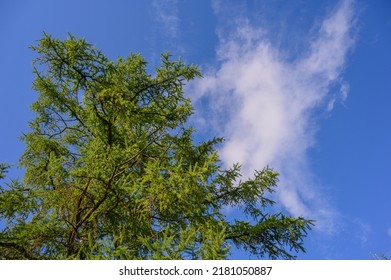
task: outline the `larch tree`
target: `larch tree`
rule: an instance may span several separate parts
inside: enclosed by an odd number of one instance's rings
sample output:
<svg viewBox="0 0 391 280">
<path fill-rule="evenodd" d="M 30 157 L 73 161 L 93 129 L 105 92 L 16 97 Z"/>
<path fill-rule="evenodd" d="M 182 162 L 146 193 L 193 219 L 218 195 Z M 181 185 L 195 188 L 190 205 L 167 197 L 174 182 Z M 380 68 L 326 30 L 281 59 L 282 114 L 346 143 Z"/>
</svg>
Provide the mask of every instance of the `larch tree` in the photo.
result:
<svg viewBox="0 0 391 280">
<path fill-rule="evenodd" d="M 252 178 L 242 181 L 239 163 L 225 170 L 219 160 L 216 147 L 223 140 L 218 137 L 195 145 L 193 138 L 193 129 L 186 123 L 193 110 L 190 100 L 184 96 L 183 88 L 187 81 L 202 77 L 199 69 L 180 60 L 174 62 L 168 54 L 161 55 L 161 63 L 151 75 L 147 70 L 147 62 L 137 53 L 111 62 L 99 49 L 71 35 L 64 41 L 45 34 L 32 49 L 38 54 L 34 64 L 35 80 L 32 85 L 38 96 L 31 108 L 37 116 L 30 122 L 30 131 L 22 136 L 27 148 L 19 161 L 24 173 L 22 181 L 5 181 L 6 164 L 0 165 L 0 216 L 2 227 L 0 234 L 0 258 L 5 259 L 227 259 L 233 246 L 259 257 L 293 259 L 295 252 L 304 251 L 303 239 L 314 223 L 304 218 L 270 212 L 274 203 L 268 194 L 274 191 L 278 181 L 278 173 L 267 167 L 254 173 Z M 228 207 L 239 212 L 238 219 L 228 218 L 224 211 Z"/>
</svg>

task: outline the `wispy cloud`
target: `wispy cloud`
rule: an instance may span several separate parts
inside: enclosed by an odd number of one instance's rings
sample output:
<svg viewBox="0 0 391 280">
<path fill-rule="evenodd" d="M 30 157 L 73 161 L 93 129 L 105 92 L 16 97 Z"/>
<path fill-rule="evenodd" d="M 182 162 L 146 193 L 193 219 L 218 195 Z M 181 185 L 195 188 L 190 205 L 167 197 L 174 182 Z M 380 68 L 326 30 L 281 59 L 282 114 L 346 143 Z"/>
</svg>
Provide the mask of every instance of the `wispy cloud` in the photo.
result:
<svg viewBox="0 0 391 280">
<path fill-rule="evenodd" d="M 390 259 L 391 257 L 391 227 L 387 229 L 387 234 L 389 238 L 389 245 L 387 255 Z"/>
<path fill-rule="evenodd" d="M 268 164 L 281 173 L 280 184 L 277 194 L 278 201 L 293 215 L 301 215 L 319 220 L 317 228 L 326 231 L 336 230 L 335 218 L 339 214 L 330 204 L 325 194 L 319 187 L 315 187 L 307 157 L 308 149 L 314 145 L 317 126 L 314 114 L 317 110 L 332 111 L 335 102 L 342 102 L 348 97 L 349 85 L 341 78 L 346 64 L 347 54 L 354 44 L 352 29 L 354 25 L 354 9 L 351 1 L 342 1 L 322 22 L 317 33 L 302 39 L 308 41 L 308 47 L 293 59 L 272 42 L 265 34 L 265 26 L 254 27 L 246 18 L 236 19 L 236 29 L 230 32 L 219 32 L 220 44 L 217 51 L 219 66 L 207 72 L 204 78 L 194 84 L 193 98 L 204 104 L 198 108 L 200 122 L 204 117 L 205 122 L 219 134 L 226 137 L 226 141 L 220 152 L 223 162 L 228 166 L 236 162 L 241 162 L 245 176 L 251 176 L 254 169 L 260 169 Z M 334 90 L 339 85 L 340 91 Z M 205 108 L 205 101 L 209 106 Z"/>
<path fill-rule="evenodd" d="M 183 42 L 181 34 L 181 23 L 179 9 L 177 0 L 152 0 L 150 8 L 150 13 L 153 24 L 154 23 L 153 27 L 154 31 L 149 39 L 150 41 L 155 43 L 155 47 L 158 46 L 159 51 L 155 48 L 153 48 L 152 61 L 156 63 L 160 60 L 160 55 L 161 53 L 169 51 L 171 54 L 179 56 L 183 55 L 186 51 Z"/>
<path fill-rule="evenodd" d="M 152 13 L 153 18 L 156 22 L 159 27 L 160 31 L 163 32 L 166 37 L 172 39 L 176 39 L 179 33 L 179 24 L 180 22 L 178 14 L 178 6 L 177 8 L 178 0 L 153 0 L 152 5 Z"/>
</svg>

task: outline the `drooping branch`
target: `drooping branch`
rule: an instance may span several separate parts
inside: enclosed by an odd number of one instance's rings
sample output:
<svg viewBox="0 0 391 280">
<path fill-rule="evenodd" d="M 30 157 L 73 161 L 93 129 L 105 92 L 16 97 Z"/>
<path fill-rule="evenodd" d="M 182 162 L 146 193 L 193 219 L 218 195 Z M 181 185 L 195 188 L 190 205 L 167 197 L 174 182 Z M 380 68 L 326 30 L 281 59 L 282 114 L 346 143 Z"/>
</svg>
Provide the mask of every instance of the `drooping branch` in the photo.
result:
<svg viewBox="0 0 391 280">
<path fill-rule="evenodd" d="M 38 257 L 32 255 L 27 249 L 20 245 L 14 242 L 4 242 L 0 241 L 0 248 L 3 248 L 13 250 L 15 251 L 26 259 L 31 260 L 38 260 L 41 258 L 36 258 Z M 5 257 L 8 258 L 12 258 L 12 255 L 7 254 Z M 14 257 L 15 259 L 19 259 L 19 257 L 15 256 Z"/>
</svg>

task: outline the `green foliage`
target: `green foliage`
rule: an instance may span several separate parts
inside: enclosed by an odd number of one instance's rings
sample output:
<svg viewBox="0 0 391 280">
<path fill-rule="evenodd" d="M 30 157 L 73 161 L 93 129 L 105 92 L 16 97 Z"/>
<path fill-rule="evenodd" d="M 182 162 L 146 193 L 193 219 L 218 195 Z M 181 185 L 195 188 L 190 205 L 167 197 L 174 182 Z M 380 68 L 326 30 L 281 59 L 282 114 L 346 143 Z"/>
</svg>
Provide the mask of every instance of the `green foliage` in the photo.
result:
<svg viewBox="0 0 391 280">
<path fill-rule="evenodd" d="M 0 163 L 0 180 L 5 178 L 5 174 L 7 173 L 7 170 L 10 166 L 4 163 Z"/>
<path fill-rule="evenodd" d="M 22 183 L 15 181 L 0 187 L 0 218 L 6 224 L 0 235 L 0 257 L 7 259 L 223 259 L 228 257 L 231 246 L 236 246 L 260 257 L 292 259 L 291 251 L 304 251 L 303 239 L 312 225 L 311 221 L 266 212 L 274 202 L 266 197 L 277 186 L 278 174 L 269 168 L 257 171 L 252 179 L 241 181 L 240 166 L 236 165 L 226 171 L 221 168 L 215 146 L 223 140 L 216 138 L 196 145 L 193 141 L 193 130 L 185 124 L 193 110 L 190 100 L 184 97 L 183 88 L 186 82 L 202 76 L 197 67 L 172 60 L 169 54 L 162 54 L 161 63 L 154 75 L 148 74 L 146 61 L 137 53 L 111 62 L 98 50 L 84 40 L 70 36 L 65 40 L 57 40 L 46 34 L 32 49 L 38 53 L 34 64 L 35 81 L 32 86 L 38 94 L 37 101 L 31 107 L 37 116 L 30 124 L 31 131 L 23 136 L 27 148 L 19 161 L 25 172 Z M 230 221 L 223 212 L 228 207 L 240 212 L 245 220 Z M 0 179 L 4 178 L 7 166 L 0 165 Z"/>
</svg>

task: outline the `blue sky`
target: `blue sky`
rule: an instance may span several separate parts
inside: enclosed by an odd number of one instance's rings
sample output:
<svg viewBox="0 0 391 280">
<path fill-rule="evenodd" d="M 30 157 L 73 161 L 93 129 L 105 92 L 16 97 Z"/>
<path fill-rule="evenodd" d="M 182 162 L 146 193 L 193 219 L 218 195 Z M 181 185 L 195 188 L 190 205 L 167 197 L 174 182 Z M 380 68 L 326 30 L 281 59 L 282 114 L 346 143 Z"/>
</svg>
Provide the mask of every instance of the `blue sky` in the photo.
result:
<svg viewBox="0 0 391 280">
<path fill-rule="evenodd" d="M 166 1 L 82 1 L 70 0 L 10 1 L 0 0 L 0 82 L 2 86 L 0 108 L 0 160 L 16 164 L 25 147 L 17 138 L 28 129 L 28 121 L 34 117 L 28 108 L 37 95 L 31 90 L 33 53 L 28 47 L 42 37 L 43 31 L 60 38 L 66 38 L 68 33 L 85 38 L 100 49 L 112 59 L 135 52 L 142 54 L 152 66 L 158 65 L 160 53 L 167 51 L 201 67 L 204 77 L 187 85 L 186 92 L 193 100 L 196 110 L 191 121 L 198 131 L 200 139 L 221 135 L 227 139 L 219 151 L 224 164 L 242 163 L 244 176 L 251 176 L 253 170 L 269 165 L 281 173 L 278 190 L 274 197 L 282 211 L 318 220 L 317 225 L 304 242 L 308 253 L 299 255 L 299 259 L 372 259 L 372 253 L 391 255 L 391 126 L 391 75 L 391 1 L 338 1 L 334 0 L 310 1 L 236 1 L 176 0 Z M 23 175 L 21 170 L 11 170 L 10 177 Z M 231 258 L 249 258 L 239 252 L 234 252 Z"/>
</svg>

